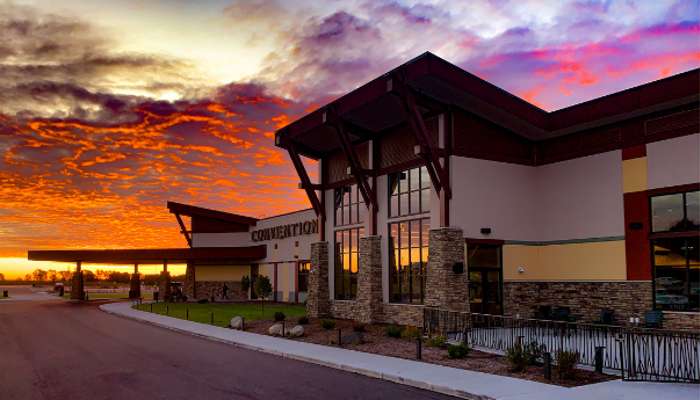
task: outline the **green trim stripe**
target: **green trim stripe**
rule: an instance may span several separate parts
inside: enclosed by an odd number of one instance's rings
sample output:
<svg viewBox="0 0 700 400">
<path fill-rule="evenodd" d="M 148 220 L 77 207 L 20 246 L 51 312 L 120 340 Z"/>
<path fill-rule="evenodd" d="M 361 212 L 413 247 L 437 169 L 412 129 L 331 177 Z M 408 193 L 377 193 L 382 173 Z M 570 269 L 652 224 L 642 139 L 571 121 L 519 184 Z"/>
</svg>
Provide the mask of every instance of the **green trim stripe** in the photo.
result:
<svg viewBox="0 0 700 400">
<path fill-rule="evenodd" d="M 584 238 L 580 239 L 557 240 L 551 241 L 530 241 L 508 240 L 505 241 L 504 244 L 526 245 L 531 246 L 539 246 L 558 245 L 565 244 L 588 243 L 599 242 L 618 241 L 626 239 L 624 236 L 607 236 L 605 237 Z"/>
</svg>

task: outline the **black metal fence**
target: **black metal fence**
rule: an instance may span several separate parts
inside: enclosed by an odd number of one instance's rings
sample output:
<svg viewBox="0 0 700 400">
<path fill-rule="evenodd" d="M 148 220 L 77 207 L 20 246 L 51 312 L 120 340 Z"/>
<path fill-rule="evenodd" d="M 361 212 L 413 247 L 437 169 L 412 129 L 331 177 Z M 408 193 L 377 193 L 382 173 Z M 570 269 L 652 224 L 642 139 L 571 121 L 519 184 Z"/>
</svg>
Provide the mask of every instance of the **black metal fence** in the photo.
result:
<svg viewBox="0 0 700 400">
<path fill-rule="evenodd" d="M 631 380 L 671 381 L 700 383 L 700 332 L 679 331 L 543 320 L 515 318 L 504 316 L 448 311 L 425 307 L 423 328 L 426 335 L 442 335 L 451 340 L 464 341 L 471 346 L 504 352 L 519 342 L 523 344 L 535 343 L 546 351 L 555 354 L 560 351 L 573 351 L 579 353 L 581 364 L 594 366 L 597 347 L 603 350 L 603 368 L 619 371 L 624 379 Z"/>
</svg>

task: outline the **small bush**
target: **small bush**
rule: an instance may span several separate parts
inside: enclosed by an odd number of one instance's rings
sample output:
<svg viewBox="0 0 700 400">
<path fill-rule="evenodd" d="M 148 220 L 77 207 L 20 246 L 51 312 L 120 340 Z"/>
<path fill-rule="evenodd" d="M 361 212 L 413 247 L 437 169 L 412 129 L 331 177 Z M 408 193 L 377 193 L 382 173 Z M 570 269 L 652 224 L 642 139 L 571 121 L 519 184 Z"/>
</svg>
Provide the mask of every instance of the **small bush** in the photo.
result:
<svg viewBox="0 0 700 400">
<path fill-rule="evenodd" d="M 403 330 L 400 326 L 396 325 L 389 325 L 385 327 L 385 332 L 388 337 L 396 338 L 400 338 Z"/>
<path fill-rule="evenodd" d="M 560 351 L 556 353 L 556 360 L 558 368 L 560 379 L 570 379 L 575 377 L 576 370 L 576 366 L 578 363 L 581 355 L 577 352 L 569 351 Z"/>
<path fill-rule="evenodd" d="M 363 323 L 362 323 L 355 321 L 352 326 L 353 331 L 358 333 L 365 332 L 366 330 L 366 325 Z"/>
<path fill-rule="evenodd" d="M 322 319 L 320 322 L 321 327 L 325 330 L 331 330 L 335 328 L 336 324 L 335 320 L 326 319 Z"/>
<path fill-rule="evenodd" d="M 434 347 L 441 348 L 445 347 L 447 340 L 448 339 L 444 336 L 439 335 L 437 336 L 431 337 L 426 341 L 426 345 L 430 347 Z"/>
<path fill-rule="evenodd" d="M 286 319 L 286 315 L 282 312 L 278 312 L 280 311 L 274 313 L 274 319 L 276 322 L 280 322 L 285 320 Z"/>
<path fill-rule="evenodd" d="M 200 304 L 204 304 L 208 303 L 208 299 L 204 298 L 202 299 L 197 300 L 197 303 Z"/>
<path fill-rule="evenodd" d="M 460 359 L 466 357 L 469 351 L 469 347 L 465 344 L 463 343 L 459 343 L 461 344 L 453 345 L 449 345 L 448 348 L 448 358 L 453 359 Z"/>
<path fill-rule="evenodd" d="M 297 323 L 300 325 L 307 325 L 309 322 L 309 320 L 307 316 L 301 316 L 300 318 L 299 316 Z"/>
<path fill-rule="evenodd" d="M 523 346 L 519 345 L 514 345 L 506 350 L 506 358 L 510 366 L 511 372 L 521 372 L 526 370 L 528 363 L 527 355 Z"/>
<path fill-rule="evenodd" d="M 401 335 L 402 338 L 410 340 L 414 340 L 421 336 L 421 334 L 420 330 L 416 327 L 411 326 L 407 326 L 402 330 Z"/>
<path fill-rule="evenodd" d="M 524 346 L 524 353 L 525 361 L 527 365 L 535 365 L 538 359 L 542 357 L 546 349 L 545 345 L 539 345 L 537 342 L 533 341 Z"/>
</svg>

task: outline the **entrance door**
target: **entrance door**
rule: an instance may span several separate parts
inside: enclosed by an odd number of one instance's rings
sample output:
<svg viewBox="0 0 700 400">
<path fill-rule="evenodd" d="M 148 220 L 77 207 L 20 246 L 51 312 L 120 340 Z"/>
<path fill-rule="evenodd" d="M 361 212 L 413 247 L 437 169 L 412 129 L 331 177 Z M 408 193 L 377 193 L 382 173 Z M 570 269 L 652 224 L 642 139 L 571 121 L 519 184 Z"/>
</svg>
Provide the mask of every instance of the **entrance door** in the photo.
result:
<svg viewBox="0 0 700 400">
<path fill-rule="evenodd" d="M 501 245 L 474 243 L 467 243 L 467 260 L 469 279 L 469 292 L 470 310 L 475 313 L 494 314 L 502 314 L 502 276 L 501 253 Z"/>
</svg>

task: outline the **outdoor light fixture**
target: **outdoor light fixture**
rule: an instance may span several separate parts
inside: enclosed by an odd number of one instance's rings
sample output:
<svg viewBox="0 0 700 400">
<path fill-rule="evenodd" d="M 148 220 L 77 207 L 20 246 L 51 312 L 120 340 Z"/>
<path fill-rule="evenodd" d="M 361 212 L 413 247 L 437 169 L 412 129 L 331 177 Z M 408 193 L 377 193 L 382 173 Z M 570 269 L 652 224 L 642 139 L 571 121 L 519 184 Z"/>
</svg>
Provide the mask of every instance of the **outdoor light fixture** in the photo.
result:
<svg viewBox="0 0 700 400">
<path fill-rule="evenodd" d="M 525 272 L 525 268 L 523 266 L 520 266 L 517 268 L 517 272 L 521 274 Z"/>
<path fill-rule="evenodd" d="M 481 234 L 486 235 L 487 235 L 491 234 L 492 230 L 490 229 L 492 228 L 486 227 L 480 229 Z"/>
<path fill-rule="evenodd" d="M 641 222 L 631 222 L 629 225 L 629 229 L 634 230 L 641 230 L 643 227 L 643 223 Z"/>
</svg>

